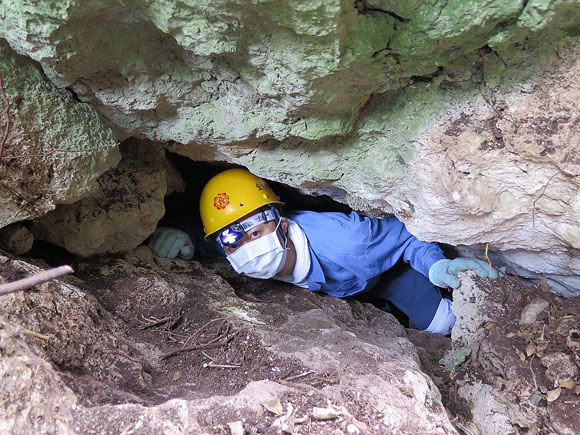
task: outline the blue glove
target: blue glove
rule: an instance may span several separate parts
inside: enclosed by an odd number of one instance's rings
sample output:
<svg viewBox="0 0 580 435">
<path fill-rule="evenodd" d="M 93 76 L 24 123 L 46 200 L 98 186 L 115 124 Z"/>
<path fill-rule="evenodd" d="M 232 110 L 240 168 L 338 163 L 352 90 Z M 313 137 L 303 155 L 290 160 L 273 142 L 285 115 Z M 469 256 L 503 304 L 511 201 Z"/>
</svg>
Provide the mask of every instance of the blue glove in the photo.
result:
<svg viewBox="0 0 580 435">
<path fill-rule="evenodd" d="M 178 229 L 166 227 L 158 227 L 149 239 L 148 244 L 149 248 L 158 256 L 160 257 L 172 259 L 178 256 L 183 259 L 192 259 L 195 252 L 195 248 L 191 239 L 188 234 Z"/>
<path fill-rule="evenodd" d="M 472 270 L 480 277 L 494 279 L 498 278 L 498 271 L 485 262 L 474 258 L 457 258 L 453 260 L 443 259 L 438 261 L 431 266 L 429 270 L 429 280 L 436 286 L 444 288 L 450 287 L 455 288 L 459 287 L 460 283 L 457 277 L 457 273 L 465 271 Z"/>
</svg>

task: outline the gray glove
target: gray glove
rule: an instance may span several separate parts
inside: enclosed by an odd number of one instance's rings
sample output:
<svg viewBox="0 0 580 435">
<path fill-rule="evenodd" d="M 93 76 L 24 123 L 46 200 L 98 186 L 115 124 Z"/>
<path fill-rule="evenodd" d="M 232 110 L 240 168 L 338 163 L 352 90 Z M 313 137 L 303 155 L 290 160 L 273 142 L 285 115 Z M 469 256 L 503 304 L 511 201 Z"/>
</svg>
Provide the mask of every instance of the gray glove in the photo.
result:
<svg viewBox="0 0 580 435">
<path fill-rule="evenodd" d="M 178 256 L 183 259 L 192 259 L 195 253 L 195 248 L 191 239 L 188 234 L 178 229 L 166 227 L 158 227 L 151 236 L 148 242 L 148 246 L 156 255 L 160 257 L 172 259 Z"/>
</svg>

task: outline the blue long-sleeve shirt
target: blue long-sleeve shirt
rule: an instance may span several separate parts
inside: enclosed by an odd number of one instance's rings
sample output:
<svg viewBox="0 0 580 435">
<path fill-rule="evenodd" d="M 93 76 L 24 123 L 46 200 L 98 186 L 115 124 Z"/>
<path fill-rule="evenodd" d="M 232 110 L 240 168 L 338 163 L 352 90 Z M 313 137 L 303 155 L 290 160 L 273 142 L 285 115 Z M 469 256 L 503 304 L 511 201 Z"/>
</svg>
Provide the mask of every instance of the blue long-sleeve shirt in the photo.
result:
<svg viewBox="0 0 580 435">
<path fill-rule="evenodd" d="M 310 291 L 323 291 L 334 296 L 343 297 L 356 294 L 372 287 L 379 276 L 397 263 L 401 258 L 419 272 L 428 277 L 429 268 L 437 261 L 446 258 L 437 243 L 422 242 L 407 231 L 403 223 L 393 216 L 382 219 L 365 217 L 355 212 L 349 214 L 330 212 L 295 211 L 288 213 L 288 218 L 296 222 L 307 235 L 311 260 L 311 268 L 307 278 Z"/>
</svg>

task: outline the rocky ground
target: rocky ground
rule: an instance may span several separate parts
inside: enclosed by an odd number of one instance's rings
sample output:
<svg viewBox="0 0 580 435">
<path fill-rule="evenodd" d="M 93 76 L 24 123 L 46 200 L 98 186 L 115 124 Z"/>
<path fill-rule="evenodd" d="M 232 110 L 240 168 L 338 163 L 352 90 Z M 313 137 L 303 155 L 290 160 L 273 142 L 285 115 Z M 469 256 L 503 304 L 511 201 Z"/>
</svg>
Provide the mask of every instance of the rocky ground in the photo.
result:
<svg viewBox="0 0 580 435">
<path fill-rule="evenodd" d="M 0 297 L 1 403 L 5 411 L 0 421 L 1 433 L 111 433 L 303 434 L 462 433 L 470 434 L 541 433 L 579 433 L 580 302 L 576 299 L 561 299 L 541 285 L 527 286 L 512 277 L 494 283 L 464 275 L 461 288 L 454 295 L 459 320 L 451 339 L 403 328 L 394 317 L 368 304 L 314 294 L 282 283 L 253 280 L 235 275 L 223 260 L 195 262 L 157 259 L 143 246 L 130 254 L 82 260 L 42 254 L 22 260 L 8 255 L 0 255 L 0 281 L 13 281 L 65 260 L 75 268 L 76 274 L 25 292 Z M 471 351 L 464 361 L 448 362 L 467 347 Z"/>
</svg>

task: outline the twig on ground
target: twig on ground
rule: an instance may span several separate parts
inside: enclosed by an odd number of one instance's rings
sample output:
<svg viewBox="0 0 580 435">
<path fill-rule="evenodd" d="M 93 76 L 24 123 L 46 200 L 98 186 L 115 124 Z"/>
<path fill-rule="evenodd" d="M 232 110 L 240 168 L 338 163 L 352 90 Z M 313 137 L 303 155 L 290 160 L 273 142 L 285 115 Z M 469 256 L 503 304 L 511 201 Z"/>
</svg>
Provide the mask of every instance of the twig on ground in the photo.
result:
<svg viewBox="0 0 580 435">
<path fill-rule="evenodd" d="M 41 284 L 74 272 L 71 266 L 67 265 L 54 268 L 38 273 L 26 278 L 13 282 L 4 284 L 0 284 L 0 296 L 6 295 L 15 292 L 25 290 L 36 285 Z"/>
<path fill-rule="evenodd" d="M 15 325 L 1 318 L 0 319 L 0 326 L 4 327 L 5 330 L 12 336 L 17 336 L 22 333 L 45 341 L 47 341 L 51 338 L 45 335 L 44 335 L 23 327 L 19 325 Z M 8 328 L 13 329 L 9 331 Z"/>
<path fill-rule="evenodd" d="M 157 319 L 153 317 L 151 318 L 147 318 L 142 314 L 141 313 L 141 318 L 147 322 L 149 322 L 147 324 L 140 326 L 139 325 L 139 329 L 143 329 L 142 330 L 162 325 L 170 321 L 172 317 L 166 317 L 162 319 Z"/>
<path fill-rule="evenodd" d="M 210 320 L 210 321 L 203 325 L 196 331 L 185 341 L 184 345 L 186 345 L 190 342 L 197 336 L 201 333 L 200 332 L 213 323 L 218 321 L 222 321 L 228 320 L 224 317 L 220 318 L 218 318 Z"/>
<path fill-rule="evenodd" d="M 240 363 L 224 364 L 220 364 L 216 363 L 212 360 L 208 363 L 204 363 L 203 366 L 205 368 L 219 368 L 236 369 L 241 367 L 243 365 Z"/>
<path fill-rule="evenodd" d="M 187 351 L 205 349 L 216 348 L 224 346 L 230 342 L 239 332 L 236 332 L 230 336 L 224 337 L 218 337 L 222 339 L 222 340 L 216 342 L 214 341 L 208 343 L 188 346 L 165 353 L 160 356 L 160 359 L 165 359 L 176 354 Z"/>
<path fill-rule="evenodd" d="M 539 390 L 535 374 L 532 366 L 535 355 L 534 353 L 531 358 L 529 366 L 532 376 L 534 384 L 536 391 L 540 391 Z"/>
<path fill-rule="evenodd" d="M 288 382 L 316 373 L 314 370 L 309 370 L 298 375 L 290 376 L 279 380 L 281 381 Z"/>
</svg>

